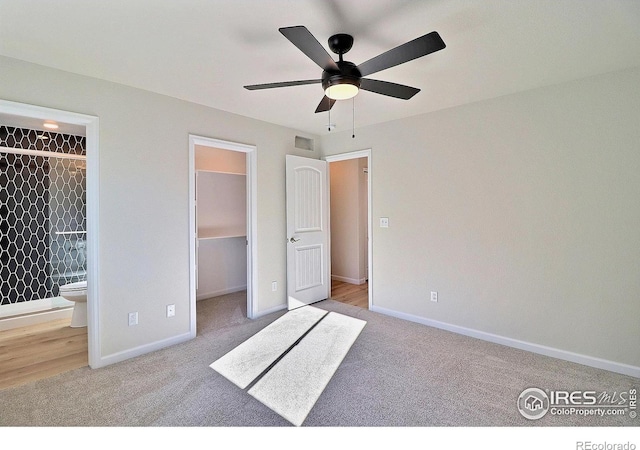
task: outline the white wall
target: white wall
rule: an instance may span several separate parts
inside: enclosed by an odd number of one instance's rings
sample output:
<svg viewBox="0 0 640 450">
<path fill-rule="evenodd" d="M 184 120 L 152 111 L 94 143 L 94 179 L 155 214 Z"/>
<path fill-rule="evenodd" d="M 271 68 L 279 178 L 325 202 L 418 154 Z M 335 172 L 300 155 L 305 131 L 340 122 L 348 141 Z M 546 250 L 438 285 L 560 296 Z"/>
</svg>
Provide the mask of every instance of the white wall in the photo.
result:
<svg viewBox="0 0 640 450">
<path fill-rule="evenodd" d="M 197 175 L 196 191 L 197 195 L 197 214 L 198 234 L 199 238 L 246 235 L 246 176 L 242 175 L 203 171 L 199 171 Z"/>
<path fill-rule="evenodd" d="M 366 163 L 366 158 L 359 158 L 333 162 L 329 164 L 330 171 L 331 221 L 331 274 L 333 279 L 354 284 L 363 284 L 366 278 L 365 264 L 366 256 L 366 247 L 367 189 L 366 176 L 362 170 Z"/>
<path fill-rule="evenodd" d="M 125 358 L 131 350 L 142 351 L 150 345 L 160 345 L 189 331 L 188 135 L 193 134 L 256 145 L 258 170 L 258 281 L 255 299 L 259 313 L 286 306 L 285 291 L 271 292 L 271 281 L 276 280 L 279 286 L 285 286 L 286 231 L 285 216 L 285 153 L 316 157 L 318 153 L 294 149 L 295 131 L 145 91 L 6 58 L 0 57 L 0 99 L 99 116 L 100 176 L 100 238 L 99 284 L 101 358 L 110 361 Z M 139 312 L 139 325 L 130 328 L 127 323 L 127 314 L 133 311 Z M 165 306 L 170 303 L 176 304 L 176 317 L 169 319 L 165 318 Z"/>
<path fill-rule="evenodd" d="M 331 274 L 333 279 L 356 284 L 359 277 L 358 238 L 358 181 L 356 176 L 358 167 L 357 159 L 329 163 L 330 174 L 331 242 Z"/>
<path fill-rule="evenodd" d="M 246 153 L 203 146 L 199 145 L 195 145 L 195 164 L 196 170 L 207 170 L 227 173 L 246 174 L 246 161 L 247 157 Z"/>
<path fill-rule="evenodd" d="M 198 273 L 197 300 L 207 299 L 230 293 L 241 291 L 247 289 L 247 249 L 245 237 L 233 237 L 221 239 L 207 239 L 199 240 L 198 259 Z"/>
<path fill-rule="evenodd" d="M 197 221 L 198 225 L 197 272 L 198 279 L 196 295 L 198 300 L 214 297 L 246 289 L 247 285 L 246 204 L 246 176 L 233 173 L 223 173 L 200 171 L 197 175 L 196 191 L 197 195 Z M 225 151 L 232 156 L 238 155 L 244 159 L 245 153 Z M 200 167 L 196 157 L 196 169 Z"/>
<path fill-rule="evenodd" d="M 557 350 L 562 354 L 587 356 L 595 363 L 601 359 L 626 368 L 639 377 L 640 367 L 640 68 L 636 68 L 525 92 L 398 121 L 356 130 L 356 140 L 348 132 L 323 136 L 320 143 L 326 155 L 372 147 L 373 217 L 373 304 L 383 310 L 484 333 Z M 381 229 L 376 225 L 380 216 L 390 217 L 390 229 Z M 431 290 L 439 292 L 439 302 L 428 301 Z"/>
</svg>

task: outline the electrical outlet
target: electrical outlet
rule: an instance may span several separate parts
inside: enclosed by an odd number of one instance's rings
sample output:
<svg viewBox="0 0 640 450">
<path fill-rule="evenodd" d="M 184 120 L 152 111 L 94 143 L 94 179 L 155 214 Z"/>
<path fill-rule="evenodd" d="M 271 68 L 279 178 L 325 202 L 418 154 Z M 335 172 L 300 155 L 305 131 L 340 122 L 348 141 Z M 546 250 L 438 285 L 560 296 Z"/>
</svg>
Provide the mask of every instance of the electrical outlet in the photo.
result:
<svg viewBox="0 0 640 450">
<path fill-rule="evenodd" d="M 272 281 L 272 283 L 271 287 L 273 292 L 277 291 L 277 281 Z"/>
<path fill-rule="evenodd" d="M 167 305 L 166 309 L 166 313 L 167 317 L 171 317 L 175 316 L 175 304 L 170 304 L 172 305 Z"/>
<path fill-rule="evenodd" d="M 137 325 L 138 323 L 138 312 L 132 312 L 128 314 L 128 325 L 130 326 Z"/>
<path fill-rule="evenodd" d="M 431 291 L 431 301 L 434 302 L 438 302 L 438 293 L 435 291 Z"/>
</svg>

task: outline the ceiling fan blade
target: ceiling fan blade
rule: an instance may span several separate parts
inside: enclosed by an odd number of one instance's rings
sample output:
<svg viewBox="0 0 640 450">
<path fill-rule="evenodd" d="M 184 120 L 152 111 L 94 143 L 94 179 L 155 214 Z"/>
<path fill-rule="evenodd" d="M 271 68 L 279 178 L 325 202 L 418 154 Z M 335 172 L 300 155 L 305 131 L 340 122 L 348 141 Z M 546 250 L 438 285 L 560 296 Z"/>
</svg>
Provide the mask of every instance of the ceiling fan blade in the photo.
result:
<svg viewBox="0 0 640 450">
<path fill-rule="evenodd" d="M 325 70 L 332 70 L 339 71 L 339 68 L 333 59 L 325 49 L 309 31 L 305 26 L 295 26 L 291 27 L 280 28 L 279 31 L 298 48 L 319 66 Z"/>
<path fill-rule="evenodd" d="M 318 84 L 323 81 L 320 79 L 314 79 L 312 80 L 304 80 L 284 82 L 270 83 L 244 86 L 245 89 L 252 90 L 268 89 L 273 88 L 285 87 L 302 85 L 313 84 Z"/>
<path fill-rule="evenodd" d="M 363 77 L 395 66 L 443 49 L 447 46 L 438 33 L 434 31 L 425 35 L 394 48 L 365 62 L 358 67 Z"/>
<path fill-rule="evenodd" d="M 401 99 L 408 100 L 420 91 L 420 89 L 404 85 L 384 81 L 362 78 L 360 86 L 361 89 L 388 96 Z"/>
<path fill-rule="evenodd" d="M 330 98 L 326 96 L 325 95 L 319 104 L 315 112 L 316 113 L 328 111 L 332 108 L 336 101 L 336 100 Z"/>
</svg>

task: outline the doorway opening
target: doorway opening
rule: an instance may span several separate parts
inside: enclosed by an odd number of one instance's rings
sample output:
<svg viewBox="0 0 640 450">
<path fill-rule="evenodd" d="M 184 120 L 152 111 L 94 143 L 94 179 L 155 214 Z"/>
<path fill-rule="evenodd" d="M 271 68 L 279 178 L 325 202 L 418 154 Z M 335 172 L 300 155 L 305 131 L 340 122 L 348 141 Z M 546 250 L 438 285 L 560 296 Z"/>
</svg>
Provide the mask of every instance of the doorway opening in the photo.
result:
<svg viewBox="0 0 640 450">
<path fill-rule="evenodd" d="M 189 139 L 190 194 L 190 304 L 191 336 L 196 336 L 196 302 L 225 295 L 246 292 L 246 317 L 255 318 L 255 295 L 256 231 L 256 179 L 255 175 L 256 159 L 256 147 L 248 145 L 191 135 Z"/>
<path fill-rule="evenodd" d="M 31 341 L 47 344 L 68 340 L 72 326 L 75 346 L 74 362 L 70 363 L 68 355 L 57 353 L 55 349 L 39 349 L 41 355 L 47 353 L 47 361 L 40 360 L 26 368 L 16 368 L 24 381 L 39 379 L 86 365 L 96 368 L 101 366 L 99 337 L 98 257 L 98 118 L 66 111 L 0 100 L 0 122 L 4 125 L 3 164 L 3 179 L 9 184 L 3 189 L 2 228 L 8 235 L 2 246 L 3 281 L 2 302 L 8 308 L 27 306 L 3 317 L 4 338 L 11 340 L 17 350 L 22 338 L 21 331 L 38 336 Z M 71 285 L 79 280 L 83 283 L 83 302 L 78 309 L 77 320 L 69 325 L 73 303 L 61 298 L 60 285 Z M 45 364 L 50 367 L 46 372 L 38 369 Z M 31 348 L 27 352 L 38 356 L 38 351 Z M 45 127 L 46 122 L 52 129 Z"/>
<path fill-rule="evenodd" d="M 371 158 L 370 149 L 327 157 L 324 159 L 329 163 L 330 185 L 331 271 L 331 299 L 365 308 L 370 308 L 373 300 L 371 285 L 372 280 L 371 253 L 372 244 L 371 233 Z"/>
</svg>

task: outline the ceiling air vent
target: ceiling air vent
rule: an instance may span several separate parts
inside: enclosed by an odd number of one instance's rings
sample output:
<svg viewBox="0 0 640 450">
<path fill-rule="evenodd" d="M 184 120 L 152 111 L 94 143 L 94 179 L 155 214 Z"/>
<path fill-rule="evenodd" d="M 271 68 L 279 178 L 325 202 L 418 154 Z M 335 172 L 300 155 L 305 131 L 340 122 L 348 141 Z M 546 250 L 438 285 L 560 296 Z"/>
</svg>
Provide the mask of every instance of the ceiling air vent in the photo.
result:
<svg viewBox="0 0 640 450">
<path fill-rule="evenodd" d="M 302 149 L 312 151 L 314 150 L 314 143 L 313 139 L 306 138 L 298 136 L 295 136 L 295 147 L 299 149 Z"/>
</svg>

